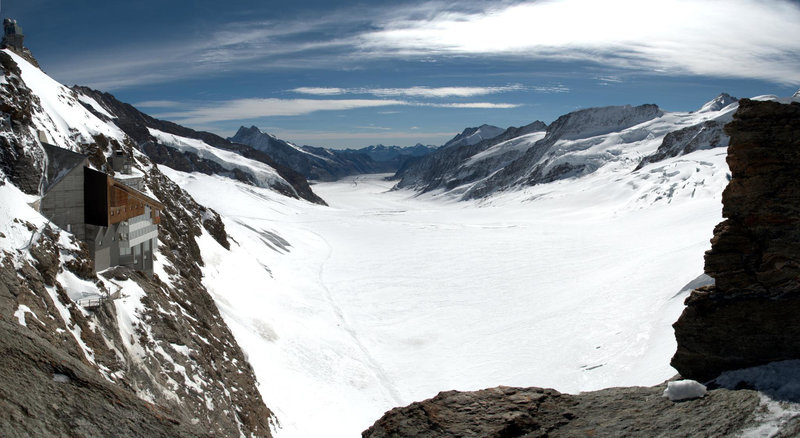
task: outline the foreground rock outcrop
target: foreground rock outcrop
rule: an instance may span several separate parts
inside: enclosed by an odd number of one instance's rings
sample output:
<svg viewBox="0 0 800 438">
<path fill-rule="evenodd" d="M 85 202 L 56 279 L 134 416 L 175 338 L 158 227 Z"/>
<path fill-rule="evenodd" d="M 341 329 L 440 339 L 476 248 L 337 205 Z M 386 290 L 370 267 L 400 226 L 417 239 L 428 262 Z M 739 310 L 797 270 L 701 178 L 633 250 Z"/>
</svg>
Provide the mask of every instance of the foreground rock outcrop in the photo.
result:
<svg viewBox="0 0 800 438">
<path fill-rule="evenodd" d="M 723 215 L 726 219 L 715 228 L 711 250 L 705 254 L 705 272 L 716 280 L 716 285 L 697 289 L 687 298 L 685 311 L 674 326 L 679 347 L 671 363 L 684 377 L 708 381 L 725 371 L 783 360 L 800 358 L 800 317 L 800 228 L 800 119 L 800 104 L 752 101 L 743 99 L 732 123 L 724 127 L 731 141 L 727 159 L 731 172 L 731 180 L 723 195 Z"/>
<path fill-rule="evenodd" d="M 760 398 L 757 392 L 748 390 L 734 391 L 723 389 L 713 390 L 704 398 L 678 403 L 672 402 L 661 396 L 666 384 L 654 387 L 612 388 L 577 395 L 563 394 L 551 389 L 499 387 L 472 392 L 449 391 L 441 393 L 434 398 L 389 411 L 369 429 L 362 433 L 362 438 L 407 437 L 425 438 L 468 437 L 501 438 L 508 437 L 606 437 L 629 436 L 655 437 L 704 436 L 734 436 L 751 426 L 760 410 Z"/>
</svg>

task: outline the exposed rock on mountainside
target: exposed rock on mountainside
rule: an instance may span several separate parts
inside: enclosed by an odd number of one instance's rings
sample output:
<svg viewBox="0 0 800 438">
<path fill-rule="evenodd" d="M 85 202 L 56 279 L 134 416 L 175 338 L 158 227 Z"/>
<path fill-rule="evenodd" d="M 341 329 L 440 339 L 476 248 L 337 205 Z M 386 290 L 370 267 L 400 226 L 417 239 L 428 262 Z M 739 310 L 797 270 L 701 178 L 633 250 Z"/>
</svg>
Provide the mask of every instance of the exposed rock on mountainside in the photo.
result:
<svg viewBox="0 0 800 438">
<path fill-rule="evenodd" d="M 182 137 L 199 140 L 211 146 L 228 151 L 232 151 L 242 156 L 272 166 L 287 184 L 279 180 L 272 182 L 270 187 L 286 196 L 299 197 L 317 203 L 324 203 L 310 188 L 305 178 L 290 168 L 282 165 L 274 160 L 268 154 L 245 145 L 233 143 L 212 133 L 193 130 L 168 121 L 156 119 L 139 111 L 131 105 L 119 101 L 113 95 L 95 90 L 87 87 L 73 86 L 73 90 L 80 94 L 94 99 L 108 114 L 104 114 L 85 102 L 81 103 L 98 118 L 116 125 L 131 138 L 156 164 L 164 164 L 177 170 L 226 175 L 244 182 L 254 184 L 253 175 L 238 168 L 228 169 L 218 163 L 188 151 L 182 151 L 161 142 L 152 135 L 149 128 Z"/>
<path fill-rule="evenodd" d="M 249 364 L 202 283 L 203 260 L 197 242 L 207 234 L 226 249 L 230 244 L 219 214 L 196 203 L 185 191 L 163 176 L 151 162 L 134 148 L 131 138 L 84 110 L 73 92 L 48 78 L 23 60 L 0 52 L 3 79 L 0 86 L 0 195 L 3 205 L 0 216 L 0 375 L 0 436 L 271 436 L 272 415 L 263 402 Z M 86 245 L 48 222 L 35 209 L 45 166 L 42 148 L 34 133 L 44 130 L 70 150 L 89 155 L 93 168 L 110 170 L 107 160 L 113 146 L 132 156 L 133 167 L 142 174 L 147 192 L 167 206 L 161 217 L 155 275 L 151 277 L 129 268 L 118 268 L 96 275 Z M 105 298 L 91 309 L 78 303 L 87 295 Z"/>
<path fill-rule="evenodd" d="M 639 170 L 647 164 L 661 161 L 667 158 L 688 154 L 697 150 L 714 148 L 727 146 L 729 138 L 723 131 L 724 122 L 715 120 L 711 120 L 699 124 L 668 133 L 655 153 L 643 159 L 636 168 L 635 170 Z"/>
<path fill-rule="evenodd" d="M 229 137 L 230 141 L 250 146 L 269 155 L 277 162 L 300 173 L 311 180 L 326 181 L 332 181 L 348 175 L 370 173 L 393 172 L 409 158 L 424 155 L 432 151 L 428 148 L 420 145 L 410 148 L 405 148 L 378 146 L 373 146 L 363 149 L 349 149 L 341 150 L 307 146 L 299 147 L 261 131 L 255 125 L 248 128 L 242 126 L 233 137 Z"/>
<path fill-rule="evenodd" d="M 583 175 L 594 171 L 609 159 L 608 153 L 593 154 L 579 153 L 596 145 L 592 138 L 620 131 L 662 116 L 663 112 L 655 105 L 648 104 L 635 107 L 629 105 L 586 109 L 573 112 L 560 117 L 548 126 L 538 121 L 521 128 L 510 128 L 496 137 L 468 146 L 446 147 L 399 170 L 395 177 L 400 179 L 397 188 L 413 188 L 425 192 L 439 189 L 450 190 L 462 186 L 458 195 L 465 199 L 481 198 L 494 192 L 516 186 L 533 185 Z M 631 140 L 639 140 L 639 133 L 633 133 Z M 543 130 L 542 135 L 532 135 Z"/>
<path fill-rule="evenodd" d="M 712 247 L 705 255 L 705 272 L 716 280 L 715 286 L 698 289 L 686 300 L 687 307 L 674 326 L 679 347 L 671 363 L 683 376 L 701 380 L 712 379 L 721 372 L 780 360 L 800 358 L 800 320 L 796 317 L 800 311 L 800 201 L 797 183 L 800 179 L 800 103 L 759 102 L 743 99 L 733 121 L 724 128 L 731 137 L 727 160 L 733 177 L 723 194 L 723 215 L 726 219 L 715 228 Z"/>
<path fill-rule="evenodd" d="M 468 128 L 448 142 L 436 152 L 412 162 L 398 170 L 394 178 L 400 180 L 397 184 L 396 188 L 414 188 L 424 192 L 440 189 L 450 190 L 462 184 L 478 181 L 519 158 L 530 145 L 542 136 L 531 138 L 527 137 L 511 144 L 504 144 L 514 139 L 538 132 L 544 132 L 547 127 L 541 120 L 522 127 L 511 127 L 499 134 L 495 134 L 494 127 L 486 125 L 476 128 Z M 479 160 L 472 159 L 496 146 L 498 151 Z"/>
<path fill-rule="evenodd" d="M 0 112 L 4 116 L 0 123 L 3 130 L 15 130 L 20 134 L 12 136 L 0 136 L 0 170 L 9 178 L 12 183 L 26 193 L 31 194 L 38 193 L 44 161 L 44 152 L 33 147 L 35 143 L 34 137 L 20 128 L 31 123 L 34 107 L 40 108 L 38 100 L 22 82 L 20 69 L 7 53 L 0 52 L 0 67 L 8 81 L 0 85 Z"/>
<path fill-rule="evenodd" d="M 711 391 L 706 397 L 675 404 L 661 396 L 666 384 L 654 387 L 612 388 L 577 395 L 563 394 L 551 389 L 499 387 L 471 392 L 450 391 L 441 393 L 434 398 L 389 411 L 371 427 L 362 433 L 363 438 L 379 438 L 516 437 L 592 437 L 636 436 L 645 437 L 706 436 L 712 437 L 734 436 L 752 424 L 759 411 L 760 398 L 756 391 L 731 391 L 722 389 Z"/>
<path fill-rule="evenodd" d="M 664 113 L 655 105 L 647 104 L 635 107 L 629 105 L 584 109 L 561 116 L 548 127 L 545 136 L 525 151 L 525 154 L 474 186 L 466 193 L 465 198 L 480 198 L 496 191 L 517 185 L 531 185 L 584 175 L 592 172 L 606 162 L 607 157 L 582 154 L 570 154 L 570 152 L 584 150 L 592 146 L 591 142 L 584 144 L 577 140 L 586 139 L 622 130 L 659 117 Z M 575 140 L 572 147 L 557 147 L 557 143 L 561 141 Z"/>
</svg>

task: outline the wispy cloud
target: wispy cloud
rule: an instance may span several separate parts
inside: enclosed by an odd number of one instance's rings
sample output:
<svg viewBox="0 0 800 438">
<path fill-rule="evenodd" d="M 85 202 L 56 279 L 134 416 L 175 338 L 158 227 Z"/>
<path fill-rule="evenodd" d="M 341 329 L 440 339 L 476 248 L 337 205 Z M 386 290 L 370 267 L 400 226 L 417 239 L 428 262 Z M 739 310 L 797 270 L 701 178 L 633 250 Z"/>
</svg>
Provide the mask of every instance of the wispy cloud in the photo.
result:
<svg viewBox="0 0 800 438">
<path fill-rule="evenodd" d="M 157 117 L 168 119 L 180 123 L 191 125 L 233 120 L 243 120 L 274 116 L 294 116 L 308 114 L 319 111 L 329 111 L 398 105 L 404 105 L 408 103 L 399 100 L 349 99 L 332 100 L 328 99 L 297 99 L 253 98 L 251 99 L 238 99 L 210 104 L 206 104 L 189 110 L 158 114 Z"/>
<path fill-rule="evenodd" d="M 353 128 L 358 129 L 374 130 L 385 131 L 390 131 L 393 129 L 389 127 L 384 127 L 372 125 L 367 125 L 369 126 L 356 126 Z"/>
<path fill-rule="evenodd" d="M 294 116 L 305 115 L 320 111 L 339 111 L 366 108 L 393 106 L 409 106 L 466 109 L 504 109 L 520 107 L 518 104 L 479 102 L 455 103 L 431 103 L 389 99 L 286 99 L 264 98 L 251 98 L 209 103 L 197 105 L 181 104 L 181 107 L 192 108 L 184 110 L 178 110 L 156 114 L 155 117 L 166 119 L 179 123 L 196 126 L 211 123 L 235 120 L 245 120 L 276 116 Z M 364 129 L 383 130 L 387 128 L 373 126 L 360 126 Z M 385 115 L 393 111 L 384 111 Z"/>
<path fill-rule="evenodd" d="M 521 107 L 521 104 L 500 103 L 480 102 L 469 102 L 467 103 L 439 103 L 441 104 L 432 103 L 418 104 L 421 106 L 426 106 L 442 108 L 450 108 L 473 109 L 508 109 Z"/>
<path fill-rule="evenodd" d="M 354 94 L 366 94 L 384 97 L 398 97 L 402 96 L 409 97 L 435 98 L 456 97 L 470 97 L 518 91 L 526 89 L 521 85 L 516 84 L 512 85 L 488 87 L 434 87 L 418 86 L 402 88 L 336 88 L 314 87 L 300 87 L 288 90 L 296 93 L 327 96 L 333 95 Z M 544 90 L 544 87 L 538 87 Z"/>
</svg>

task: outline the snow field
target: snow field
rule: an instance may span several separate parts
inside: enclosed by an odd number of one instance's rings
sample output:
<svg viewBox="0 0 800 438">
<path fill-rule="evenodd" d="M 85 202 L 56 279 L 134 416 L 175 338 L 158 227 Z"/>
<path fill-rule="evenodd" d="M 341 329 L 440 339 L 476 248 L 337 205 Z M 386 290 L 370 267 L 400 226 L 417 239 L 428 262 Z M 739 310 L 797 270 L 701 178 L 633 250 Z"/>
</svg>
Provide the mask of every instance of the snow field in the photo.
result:
<svg viewBox="0 0 800 438">
<path fill-rule="evenodd" d="M 103 109 L 96 101 L 84 96 L 77 96 L 73 91 L 54 80 L 48 76 L 38 68 L 8 49 L 4 49 L 5 53 L 12 57 L 19 67 L 26 86 L 32 90 L 40 99 L 43 112 L 36 112 L 33 119 L 38 129 L 46 132 L 53 144 L 72 150 L 78 150 L 78 143 L 88 143 L 93 142 L 92 136 L 99 134 L 122 141 L 125 134 L 113 124 L 105 123 L 81 105 L 77 97 L 97 108 Z M 108 115 L 104 110 L 100 112 Z"/>
<path fill-rule="evenodd" d="M 277 437 L 357 436 L 388 409 L 432 396 L 445 389 L 471 390 L 502 385 L 550 387 L 572 393 L 620 385 L 654 385 L 675 375 L 668 362 L 676 347 L 671 326 L 681 312 L 687 291 L 677 293 L 703 271 L 703 252 L 709 248 L 713 228 L 721 219 L 720 193 L 727 181 L 724 151 L 705 150 L 626 173 L 609 165 L 589 176 L 506 193 L 478 202 L 455 202 L 447 195 L 389 191 L 392 184 L 376 176 L 361 176 L 313 187 L 332 207 L 320 207 L 218 177 L 161 169 L 202 203 L 219 211 L 234 242 L 229 253 L 206 235 L 200 244 L 206 264 L 204 281 L 255 370 L 267 405 L 276 412 L 281 425 Z"/>
</svg>

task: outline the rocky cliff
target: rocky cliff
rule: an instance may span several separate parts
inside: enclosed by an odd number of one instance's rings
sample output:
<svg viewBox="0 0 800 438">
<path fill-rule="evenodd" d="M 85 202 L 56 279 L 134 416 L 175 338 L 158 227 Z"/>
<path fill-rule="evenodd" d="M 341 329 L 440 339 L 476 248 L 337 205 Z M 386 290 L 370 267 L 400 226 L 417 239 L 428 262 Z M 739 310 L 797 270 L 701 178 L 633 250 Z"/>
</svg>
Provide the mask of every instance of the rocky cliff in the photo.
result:
<svg viewBox="0 0 800 438">
<path fill-rule="evenodd" d="M 230 244 L 219 214 L 198 204 L 183 190 L 164 176 L 123 132 L 84 109 L 75 92 L 53 81 L 33 65 L 9 52 L 0 52 L 0 198 L 0 351 L 0 436 L 270 436 L 274 417 L 261 398 L 254 373 L 203 284 L 200 267 L 205 264 L 197 241 L 205 237 L 226 249 Z M 46 162 L 36 132 L 43 131 L 65 148 L 88 155 L 92 168 L 110 170 L 107 160 L 115 146 L 133 157 L 133 167 L 143 175 L 146 192 L 166 205 L 161 218 L 155 273 L 152 277 L 124 267 L 96 274 L 84 243 L 51 224 L 35 210 Z M 80 301 L 87 295 L 104 299 L 90 308 Z"/>
<path fill-rule="evenodd" d="M 695 290 L 686 301 L 687 307 L 674 326 L 679 347 L 671 363 L 683 376 L 701 380 L 711 379 L 726 370 L 741 368 L 779 360 L 800 358 L 800 321 L 797 317 L 800 307 L 800 196 L 797 183 L 800 179 L 800 104 L 750 101 L 745 99 L 725 131 L 731 137 L 727 160 L 731 171 L 731 180 L 723 195 L 723 215 L 726 219 L 715 228 L 711 249 L 705 255 L 705 272 L 716 280 L 716 285 Z"/>
</svg>

